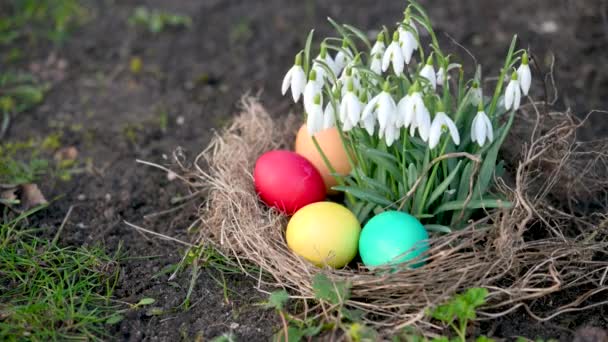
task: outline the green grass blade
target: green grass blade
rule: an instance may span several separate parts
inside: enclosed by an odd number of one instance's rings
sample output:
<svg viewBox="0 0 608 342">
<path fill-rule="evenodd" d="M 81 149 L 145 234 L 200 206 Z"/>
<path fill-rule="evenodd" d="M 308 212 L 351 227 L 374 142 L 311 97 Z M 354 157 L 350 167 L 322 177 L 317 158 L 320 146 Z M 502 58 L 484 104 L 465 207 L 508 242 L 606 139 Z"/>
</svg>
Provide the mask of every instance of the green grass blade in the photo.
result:
<svg viewBox="0 0 608 342">
<path fill-rule="evenodd" d="M 452 182 L 454 178 L 458 175 L 458 171 L 459 171 L 462 164 L 462 160 L 460 160 L 457 165 L 455 169 L 443 180 L 431 194 L 430 198 L 427 202 L 424 209 L 426 210 L 444 193 Z"/>
<path fill-rule="evenodd" d="M 468 209 L 478 209 L 482 208 L 487 209 L 501 208 L 506 209 L 510 208 L 514 205 L 511 202 L 497 199 L 487 199 L 485 200 L 472 200 L 467 203 L 466 204 L 466 200 L 458 201 L 460 200 L 444 203 L 437 208 L 434 212 L 435 215 L 442 212 L 459 210 Z"/>
</svg>

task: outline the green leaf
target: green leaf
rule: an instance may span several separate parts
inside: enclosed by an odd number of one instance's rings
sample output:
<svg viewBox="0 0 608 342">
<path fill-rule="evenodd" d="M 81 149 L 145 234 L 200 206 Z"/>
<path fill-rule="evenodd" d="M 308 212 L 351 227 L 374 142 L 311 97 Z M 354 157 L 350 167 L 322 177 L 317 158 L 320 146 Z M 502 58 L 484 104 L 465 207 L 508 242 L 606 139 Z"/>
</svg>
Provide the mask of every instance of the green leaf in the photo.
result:
<svg viewBox="0 0 608 342">
<path fill-rule="evenodd" d="M 408 167 L 408 174 L 407 178 L 408 182 L 408 189 L 411 189 L 416 181 L 418 177 L 418 173 L 415 165 L 414 164 L 410 164 Z"/>
<path fill-rule="evenodd" d="M 369 148 L 364 151 L 364 156 L 366 156 L 380 167 L 384 168 L 387 171 L 396 179 L 401 179 L 401 173 L 398 167 L 397 168 L 398 163 L 397 159 L 393 156 L 387 153 L 388 152 L 384 152 L 374 149 Z M 387 155 L 390 155 L 392 158 L 387 157 Z"/>
<path fill-rule="evenodd" d="M 280 342 L 294 342 L 301 341 L 302 339 L 305 335 L 306 331 L 297 327 L 291 326 L 289 326 L 288 329 L 287 337 L 287 341 L 285 341 L 285 333 L 283 329 L 282 329 L 275 333 L 274 338 L 273 336 L 273 341 Z"/>
<path fill-rule="evenodd" d="M 284 305 L 289 299 L 289 294 L 284 290 L 277 290 L 279 291 L 274 291 L 270 294 L 268 302 L 264 305 L 265 307 L 269 308 L 273 308 L 277 310 L 282 310 L 284 306 Z"/>
<path fill-rule="evenodd" d="M 155 302 L 155 299 L 151 298 L 142 298 L 136 305 L 138 306 L 149 305 Z"/>
<path fill-rule="evenodd" d="M 327 18 L 330 23 L 338 32 L 349 45 L 355 54 L 358 52 L 356 45 L 352 39 L 350 37 L 347 31 L 345 31 L 343 27 L 335 22 L 334 20 L 328 17 L 329 18 Z"/>
<path fill-rule="evenodd" d="M 477 209 L 482 208 L 486 209 L 499 208 L 511 208 L 513 204 L 510 202 L 497 199 L 487 199 L 485 200 L 471 200 L 467 205 L 465 200 L 460 200 L 452 201 L 444 203 L 437 208 L 434 213 L 436 215 L 441 212 L 465 209 L 465 203 L 466 205 L 466 209 Z"/>
<path fill-rule="evenodd" d="M 334 190 L 348 193 L 360 199 L 368 202 L 372 202 L 376 204 L 388 207 L 393 207 L 394 203 L 387 199 L 383 196 L 374 191 L 354 186 L 346 186 L 339 185 L 331 188 Z"/>
<path fill-rule="evenodd" d="M 110 316 L 106 321 L 105 323 L 111 325 L 117 324 L 118 323 L 124 319 L 124 316 L 123 316 L 119 314 L 115 314 L 115 315 Z"/>
<path fill-rule="evenodd" d="M 494 342 L 495 340 L 491 338 L 487 337 L 483 335 L 478 337 L 477 336 L 476 342 Z"/>
<path fill-rule="evenodd" d="M 363 311 L 356 309 L 353 310 L 345 308 L 342 308 L 341 311 L 343 317 L 352 322 L 358 322 L 362 320 L 365 314 Z"/>
<path fill-rule="evenodd" d="M 474 161 L 469 161 L 466 165 L 462 173 L 460 178 L 458 190 L 456 199 L 460 200 L 465 200 L 468 195 L 471 179 L 471 175 Z"/>
<path fill-rule="evenodd" d="M 501 137 L 493 142 L 492 146 L 486 155 L 481 166 L 479 178 L 477 183 L 475 187 L 475 190 L 482 199 L 486 191 L 492 178 L 496 166 L 496 162 L 499 150 L 505 139 L 507 134 L 509 131 L 513 121 L 514 115 L 513 112 L 510 116 L 508 121 L 502 131 Z"/>
<path fill-rule="evenodd" d="M 467 291 L 464 295 L 466 301 L 472 306 L 476 308 L 481 305 L 485 304 L 487 295 L 488 295 L 488 290 L 484 288 L 471 288 L 467 290 Z"/>
<path fill-rule="evenodd" d="M 366 46 L 368 50 L 371 50 L 372 47 L 368 39 L 364 33 L 358 29 L 350 25 L 346 24 L 344 24 L 343 27 L 350 31 L 362 41 Z"/>
<path fill-rule="evenodd" d="M 436 232 L 446 233 L 450 233 L 452 232 L 451 228 L 443 225 L 437 224 L 428 224 L 424 226 L 426 230 Z"/>
<path fill-rule="evenodd" d="M 458 162 L 456 167 L 437 187 L 431 194 L 430 199 L 428 200 L 424 209 L 428 209 L 440 196 L 442 196 L 452 182 L 454 178 L 458 175 L 458 171 L 459 171 L 462 164 L 462 160 Z"/>
<path fill-rule="evenodd" d="M 319 273 L 313 278 L 313 289 L 315 298 L 325 301 L 332 304 L 338 304 L 342 303 L 347 300 L 350 296 L 350 290 L 351 284 L 346 281 L 340 281 L 332 282 L 325 274 Z"/>
<path fill-rule="evenodd" d="M 309 72 L 310 64 L 310 57 L 311 45 L 314 34 L 314 30 L 311 30 L 308 35 L 306 40 L 303 59 L 303 67 L 306 75 L 308 76 Z"/>
</svg>

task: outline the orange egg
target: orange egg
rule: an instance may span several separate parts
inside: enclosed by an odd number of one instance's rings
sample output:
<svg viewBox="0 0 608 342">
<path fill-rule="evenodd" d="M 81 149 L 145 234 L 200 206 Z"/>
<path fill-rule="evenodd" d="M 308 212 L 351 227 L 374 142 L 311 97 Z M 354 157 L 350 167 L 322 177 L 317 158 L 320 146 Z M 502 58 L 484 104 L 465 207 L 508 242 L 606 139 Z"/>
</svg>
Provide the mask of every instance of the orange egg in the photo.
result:
<svg viewBox="0 0 608 342">
<path fill-rule="evenodd" d="M 321 149 L 336 172 L 342 175 L 347 175 L 351 172 L 351 167 L 345 150 L 338 131 L 335 127 L 316 133 L 315 137 Z M 338 184 L 336 179 L 332 176 L 321 155 L 316 148 L 311 136 L 308 133 L 306 123 L 300 128 L 296 137 L 295 148 L 295 152 L 303 156 L 311 162 L 319 171 L 325 183 L 328 193 L 332 194 L 337 192 L 329 189 Z"/>
</svg>

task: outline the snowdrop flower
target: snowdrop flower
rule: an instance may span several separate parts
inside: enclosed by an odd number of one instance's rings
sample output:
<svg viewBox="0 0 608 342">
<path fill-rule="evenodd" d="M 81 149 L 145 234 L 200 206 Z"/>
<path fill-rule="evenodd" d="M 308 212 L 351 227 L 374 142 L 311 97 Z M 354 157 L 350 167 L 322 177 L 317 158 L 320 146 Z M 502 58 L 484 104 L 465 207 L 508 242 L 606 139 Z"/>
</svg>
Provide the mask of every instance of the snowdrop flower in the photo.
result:
<svg viewBox="0 0 608 342">
<path fill-rule="evenodd" d="M 432 122 L 430 130 L 429 139 L 429 146 L 431 149 L 435 148 L 438 144 L 441 136 L 443 132 L 448 131 L 455 145 L 459 145 L 460 141 L 460 136 L 456 126 L 452 119 L 446 115 L 443 111 L 439 111 L 441 112 L 436 113 L 435 117 Z"/>
<path fill-rule="evenodd" d="M 403 58 L 405 63 L 409 64 L 414 51 L 418 49 L 418 42 L 413 32 L 417 33 L 417 29 L 411 20 L 407 19 L 400 26 L 398 29 L 399 35 L 399 40 Z"/>
<path fill-rule="evenodd" d="M 505 90 L 504 103 L 506 109 L 508 110 L 512 108 L 516 111 L 518 109 L 521 101 L 521 90 L 518 78 L 517 72 L 513 72 L 511 79 Z"/>
<path fill-rule="evenodd" d="M 317 75 L 316 70 L 312 69 L 309 75 L 309 80 L 306 85 L 304 89 L 303 96 L 303 102 L 304 108 L 306 112 L 311 112 L 314 105 L 314 100 L 315 96 L 320 95 L 322 91 L 321 87 L 317 81 Z"/>
<path fill-rule="evenodd" d="M 320 61 L 324 62 L 330 70 L 335 71 L 335 62 L 327 51 L 326 45 L 322 44 L 321 46 L 321 50 L 319 54 L 313 62 L 312 69 L 316 71 L 317 75 L 317 82 L 321 88 L 326 80 L 331 82 L 334 79 L 327 74 L 327 69 L 323 68 L 319 62 Z"/>
<path fill-rule="evenodd" d="M 473 142 L 477 142 L 480 147 L 484 145 L 486 141 L 491 142 L 493 141 L 493 130 L 491 121 L 483 110 L 483 108 L 480 104 L 477 115 L 474 118 L 472 122 L 471 129 L 471 139 Z"/>
<path fill-rule="evenodd" d="M 455 68 L 459 68 L 462 66 L 459 64 L 451 64 L 447 66 L 447 71 L 442 65 L 440 68 L 437 72 L 436 74 L 436 78 L 437 86 L 443 86 L 443 84 L 446 80 L 446 76 L 448 81 L 450 78 L 450 76 L 446 74 L 451 70 Z"/>
<path fill-rule="evenodd" d="M 420 76 L 426 79 L 427 79 L 433 90 L 437 89 L 436 88 L 437 81 L 436 79 L 436 75 L 433 64 L 433 58 L 432 53 L 427 60 L 426 64 L 425 65 L 420 72 Z"/>
<path fill-rule="evenodd" d="M 335 112 L 333 104 L 329 102 L 326 107 L 323 114 L 323 130 L 331 128 L 335 126 Z"/>
<path fill-rule="evenodd" d="M 290 87 L 291 89 L 293 100 L 297 103 L 304 89 L 306 81 L 306 76 L 302 67 L 302 58 L 301 52 L 296 55 L 294 66 L 288 71 L 283 80 L 282 85 L 282 93 L 284 96 Z"/>
<path fill-rule="evenodd" d="M 379 133 L 380 137 L 386 136 L 388 130 L 395 126 L 395 122 L 397 115 L 397 106 L 394 101 L 388 90 L 390 86 L 388 82 L 385 82 L 382 92 L 370 100 L 364 109 L 361 118 L 364 121 L 371 116 L 377 118 L 379 125 Z"/>
<path fill-rule="evenodd" d="M 379 33 L 376 42 L 372 48 L 370 52 L 370 57 L 371 61 L 370 68 L 373 71 L 377 74 L 382 74 L 382 58 L 384 53 L 386 49 L 384 42 L 384 37 L 383 33 Z"/>
<path fill-rule="evenodd" d="M 316 94 L 313 100 L 313 104 L 309 111 L 307 111 L 307 127 L 309 135 L 312 136 L 323 129 L 324 123 L 324 115 L 322 105 L 322 98 L 320 94 Z"/>
<path fill-rule="evenodd" d="M 471 88 L 470 100 L 472 105 L 477 106 L 478 106 L 483 103 L 482 102 L 482 92 L 477 81 L 474 81 Z"/>
<path fill-rule="evenodd" d="M 339 75 L 340 73 L 350 60 L 354 59 L 346 41 L 343 41 L 342 48 L 336 55 L 334 61 L 333 65 L 334 67 L 333 72 L 334 70 L 335 75 Z"/>
<path fill-rule="evenodd" d="M 341 75 L 339 79 L 342 83 L 347 85 L 351 80 L 353 83 L 353 87 L 354 91 L 361 91 L 361 76 L 358 70 L 353 67 L 359 61 L 358 56 L 345 68 Z M 348 88 L 344 87 L 343 86 L 341 96 L 343 97 L 346 93 Z"/>
<path fill-rule="evenodd" d="M 348 131 L 352 129 L 359 121 L 361 117 L 362 105 L 359 99 L 354 92 L 354 88 L 352 80 L 349 80 L 347 87 L 347 91 L 341 101 L 339 113 L 341 122 L 343 123 L 343 131 Z"/>
<path fill-rule="evenodd" d="M 421 92 L 419 90 L 417 82 L 412 87 L 411 93 L 401 100 L 398 105 L 398 119 L 396 123 L 398 127 L 410 127 L 410 135 L 413 135 L 417 129 L 420 136 L 423 141 L 428 141 L 430 128 L 431 125 L 430 114 L 424 103 Z"/>
<path fill-rule="evenodd" d="M 531 69 L 530 71 L 528 56 L 525 51 L 522 57 L 522 62 L 517 71 L 518 77 L 523 95 L 527 96 L 531 85 Z"/>
<path fill-rule="evenodd" d="M 399 44 L 399 32 L 395 31 L 393 35 L 393 40 L 384 53 L 382 61 L 382 71 L 385 72 L 388 68 L 391 63 L 394 71 L 396 75 L 401 75 L 403 71 L 404 67 L 404 59 L 401 48 Z"/>
</svg>

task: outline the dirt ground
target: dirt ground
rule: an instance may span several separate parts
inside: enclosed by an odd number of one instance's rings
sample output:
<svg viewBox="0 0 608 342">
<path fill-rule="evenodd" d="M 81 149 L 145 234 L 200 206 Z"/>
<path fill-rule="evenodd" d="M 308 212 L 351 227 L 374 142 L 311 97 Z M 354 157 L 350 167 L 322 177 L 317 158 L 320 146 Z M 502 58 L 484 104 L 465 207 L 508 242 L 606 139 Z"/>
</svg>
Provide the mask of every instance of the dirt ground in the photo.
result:
<svg viewBox="0 0 608 342">
<path fill-rule="evenodd" d="M 267 340 L 279 323 L 274 314 L 255 305 L 264 299 L 255 289 L 256 283 L 242 276 L 226 276 L 228 296 L 215 279 L 222 279 L 216 272 L 204 269 L 198 277 L 192 298 L 193 305 L 187 312 L 176 308 L 184 300 L 191 273 L 184 272 L 171 282 L 166 275 L 152 277 L 165 267 L 179 261 L 184 249 L 179 245 L 146 236 L 123 224 L 125 220 L 186 241 L 190 239 L 186 231 L 192 217 L 176 217 L 173 213 L 147 219 L 143 216 L 171 208 L 171 198 L 186 194 L 186 189 L 158 170 L 136 163 L 136 159 L 165 164 L 175 148 L 181 146 L 190 159 L 203 149 L 215 130 L 224 124 L 237 112 L 239 99 L 245 93 L 259 94 L 262 102 L 277 119 L 294 108 L 289 99 L 280 97 L 280 81 L 293 62 L 293 55 L 303 47 L 308 30 L 316 27 L 319 37 L 332 33 L 326 16 L 369 30 L 392 24 L 400 19 L 405 1 L 334 0 L 330 1 L 268 0 L 264 1 L 210 0 L 141 1 L 127 0 L 101 0 L 86 2 L 90 17 L 61 47 L 45 46 L 31 47 L 29 59 L 23 64 L 44 63 L 51 54 L 68 62 L 64 77 L 56 83 L 42 106 L 19 117 L 9 130 L 9 139 L 21 139 L 63 131 L 65 144 L 77 146 L 82 160 L 91 159 L 95 172 L 82 175 L 67 183 L 48 182 L 41 187 L 48 198 L 64 195 L 36 217 L 40 226 L 57 229 L 71 205 L 75 207 L 62 235 L 63 244 L 102 244 L 112 251 L 121 244 L 126 257 L 115 297 L 123 301 L 134 302 L 143 297 L 153 297 L 166 314 L 150 317 L 145 310 L 133 312 L 110 332 L 118 340 L 174 341 L 202 336 L 205 340 L 231 331 L 241 340 Z M 581 116 L 592 109 L 608 108 L 608 38 L 607 1 L 562 0 L 558 1 L 443 0 L 423 2 L 445 44 L 465 58 L 467 53 L 451 43 L 445 33 L 474 53 L 487 74 L 498 71 L 512 35 L 519 34 L 521 47 L 530 47 L 539 69 L 535 70 L 534 98 L 554 100 L 555 94 L 549 83 L 545 93 L 540 78 L 551 70 L 551 60 L 555 57 L 554 74 L 559 96 L 556 108 L 570 108 Z M 608 326 L 606 308 L 558 318 L 541 325 L 521 311 L 483 327 L 499 338 L 518 336 L 570 339 L 573 330 L 582 325 Z M 128 26 L 127 19 L 139 4 L 192 16 L 193 24 L 190 29 L 170 29 L 156 35 Z M 602 115 L 596 115 L 594 128 L 587 132 L 589 138 L 607 134 Z M 144 71 L 134 76 L 128 69 L 131 57 L 141 57 Z M 169 121 L 166 129 L 161 123 L 165 114 Z"/>
</svg>

